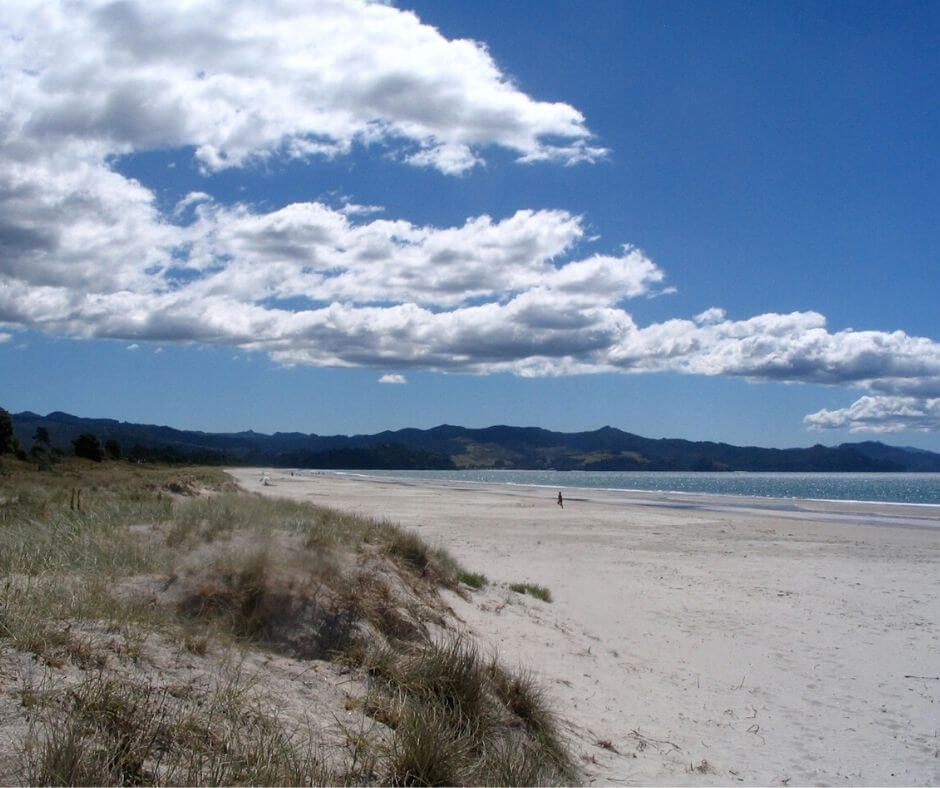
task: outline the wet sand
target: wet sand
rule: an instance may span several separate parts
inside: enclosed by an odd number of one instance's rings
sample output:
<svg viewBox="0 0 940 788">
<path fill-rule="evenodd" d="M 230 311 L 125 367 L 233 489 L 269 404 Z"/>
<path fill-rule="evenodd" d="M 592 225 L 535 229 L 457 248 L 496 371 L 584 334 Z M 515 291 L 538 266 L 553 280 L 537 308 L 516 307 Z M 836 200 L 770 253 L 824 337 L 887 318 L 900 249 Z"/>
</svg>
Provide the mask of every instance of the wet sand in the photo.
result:
<svg viewBox="0 0 940 788">
<path fill-rule="evenodd" d="M 923 785 L 940 783 L 940 507 L 794 501 L 569 489 L 563 510 L 555 504 L 556 489 L 356 477 L 325 473 L 300 477 L 276 470 L 265 487 L 258 469 L 230 470 L 247 490 L 291 497 L 412 527 L 433 545 L 446 547 L 468 569 L 486 574 L 491 584 L 465 601 L 453 593 L 447 598 L 465 628 L 508 663 L 529 667 L 546 687 L 590 781 L 599 784 Z M 549 604 L 508 590 L 513 581 L 549 587 L 554 601 Z"/>
</svg>

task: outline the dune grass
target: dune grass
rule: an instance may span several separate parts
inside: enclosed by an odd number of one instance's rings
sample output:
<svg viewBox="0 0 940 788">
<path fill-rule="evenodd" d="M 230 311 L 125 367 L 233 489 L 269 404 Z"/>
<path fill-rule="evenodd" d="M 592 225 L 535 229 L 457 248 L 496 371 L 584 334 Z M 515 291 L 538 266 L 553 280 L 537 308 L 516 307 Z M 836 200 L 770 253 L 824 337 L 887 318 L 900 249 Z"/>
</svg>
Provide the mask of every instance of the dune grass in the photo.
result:
<svg viewBox="0 0 940 788">
<path fill-rule="evenodd" d="M 317 757 L 316 746 L 298 742 L 270 711 L 251 696 L 238 670 L 227 668 L 206 695 L 198 698 L 172 695 L 167 689 L 106 675 L 99 671 L 82 680 L 65 695 L 57 695 L 39 711 L 34 733 L 26 741 L 22 776 L 25 783 L 37 785 L 134 785 L 157 784 L 205 785 L 292 785 L 335 782 L 336 777 Z"/>
<path fill-rule="evenodd" d="M 528 676 L 509 673 L 494 659 L 485 659 L 470 641 L 457 637 L 405 649 L 374 649 L 364 655 L 362 664 L 374 679 L 374 694 L 367 705 L 369 712 L 390 726 L 397 732 L 386 748 L 386 782 L 398 785 L 564 784 L 573 782 L 577 772 L 566 749 L 557 735 L 554 717 L 536 683 Z"/>
<path fill-rule="evenodd" d="M 509 587 L 513 592 L 529 595 L 548 603 L 552 602 L 552 596 L 550 591 L 547 587 L 535 584 L 527 583 L 512 583 Z"/>
<path fill-rule="evenodd" d="M 6 777 L 30 784 L 544 784 L 573 782 L 578 777 L 546 703 L 532 677 L 506 670 L 493 659 L 484 659 L 470 641 L 451 635 L 439 589 L 483 588 L 487 578 L 464 569 L 442 549 L 429 547 L 411 530 L 310 505 L 242 493 L 221 470 L 70 461 L 42 473 L 4 459 L 0 472 L 0 647 L 35 657 L 48 680 L 41 688 L 27 682 L 17 690 L 30 717 L 29 734 L 22 740 L 20 772 Z M 284 717 L 276 703 L 231 660 L 238 654 L 270 653 L 309 664 L 325 661 L 347 671 L 367 689 L 353 704 L 357 717 L 343 720 L 346 740 L 342 757 L 322 757 L 326 731 Z M 217 679 L 210 687 L 178 689 L 163 680 L 148 646 L 154 639 L 177 644 L 178 652 L 207 661 Z"/>
<path fill-rule="evenodd" d="M 458 580 L 473 589 L 480 590 L 488 585 L 488 580 L 486 576 L 481 573 L 470 572 L 463 570 L 458 573 Z"/>
</svg>

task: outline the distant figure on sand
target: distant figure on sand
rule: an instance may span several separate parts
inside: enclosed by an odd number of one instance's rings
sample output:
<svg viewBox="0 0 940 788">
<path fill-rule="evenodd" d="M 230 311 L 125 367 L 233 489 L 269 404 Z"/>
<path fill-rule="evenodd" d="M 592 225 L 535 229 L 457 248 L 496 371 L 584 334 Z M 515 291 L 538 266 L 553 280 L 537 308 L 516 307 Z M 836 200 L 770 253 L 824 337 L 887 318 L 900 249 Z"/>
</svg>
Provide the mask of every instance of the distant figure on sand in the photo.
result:
<svg viewBox="0 0 940 788">
<path fill-rule="evenodd" d="M 559 507 L 564 508 L 563 498 L 562 493 L 560 490 L 558 493 L 557 499 L 557 503 Z"/>
</svg>

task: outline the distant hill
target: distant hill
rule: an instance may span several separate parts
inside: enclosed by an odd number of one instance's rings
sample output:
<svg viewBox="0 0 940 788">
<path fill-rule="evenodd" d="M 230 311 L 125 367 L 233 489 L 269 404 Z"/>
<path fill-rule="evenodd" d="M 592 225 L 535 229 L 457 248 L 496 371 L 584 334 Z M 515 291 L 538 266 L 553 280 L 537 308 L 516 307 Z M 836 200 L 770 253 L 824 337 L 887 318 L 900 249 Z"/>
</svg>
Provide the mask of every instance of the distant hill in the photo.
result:
<svg viewBox="0 0 940 788">
<path fill-rule="evenodd" d="M 896 447 L 877 442 L 863 442 L 852 444 L 842 444 L 843 447 L 850 447 L 874 459 L 882 460 L 902 465 L 907 472 L 938 472 L 938 454 L 913 447 Z"/>
<path fill-rule="evenodd" d="M 95 433 L 102 442 L 112 438 L 121 444 L 125 457 L 218 464 L 321 468 L 392 469 L 504 468 L 513 469 L 703 471 L 891 471 L 940 472 L 940 454 L 913 448 L 889 446 L 879 442 L 844 443 L 839 446 L 779 449 L 671 439 L 649 439 L 608 426 L 589 432 L 566 433 L 499 425 L 477 430 L 444 424 L 428 430 L 405 429 L 372 435 L 324 436 L 292 432 L 269 435 L 255 432 L 217 433 L 178 430 L 171 427 L 130 423 L 107 419 L 88 419 L 57 411 L 44 416 L 25 411 L 11 416 L 21 444 L 29 448 L 37 426 L 46 427 L 53 446 L 69 449 L 74 438 L 85 432 Z"/>
</svg>

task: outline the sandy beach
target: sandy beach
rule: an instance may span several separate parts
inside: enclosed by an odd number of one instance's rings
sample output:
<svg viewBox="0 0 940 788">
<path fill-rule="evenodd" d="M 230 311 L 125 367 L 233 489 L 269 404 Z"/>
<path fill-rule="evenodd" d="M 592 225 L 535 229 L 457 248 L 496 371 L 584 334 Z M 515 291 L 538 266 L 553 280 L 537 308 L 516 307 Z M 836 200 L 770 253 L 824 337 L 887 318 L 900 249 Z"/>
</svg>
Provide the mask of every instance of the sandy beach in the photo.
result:
<svg viewBox="0 0 940 788">
<path fill-rule="evenodd" d="M 229 472 L 249 491 L 289 497 L 414 527 L 432 545 L 445 547 L 470 570 L 485 573 L 491 585 L 465 600 L 453 593 L 446 597 L 463 627 L 509 664 L 526 666 L 538 677 L 552 699 L 590 782 L 599 784 L 924 785 L 940 783 L 940 507 L 758 500 L 565 489 L 565 509 L 556 506 L 554 489 L 379 479 L 325 473 L 305 476 L 269 470 L 270 485 L 260 484 L 260 469 L 234 469 Z M 551 589 L 550 604 L 509 590 L 513 582 L 535 583 Z"/>
</svg>

